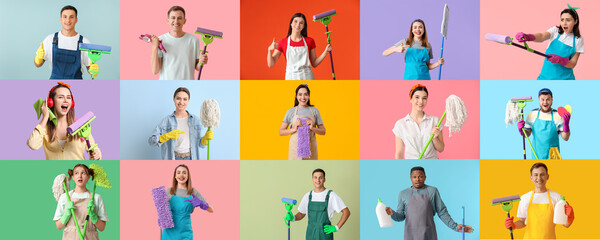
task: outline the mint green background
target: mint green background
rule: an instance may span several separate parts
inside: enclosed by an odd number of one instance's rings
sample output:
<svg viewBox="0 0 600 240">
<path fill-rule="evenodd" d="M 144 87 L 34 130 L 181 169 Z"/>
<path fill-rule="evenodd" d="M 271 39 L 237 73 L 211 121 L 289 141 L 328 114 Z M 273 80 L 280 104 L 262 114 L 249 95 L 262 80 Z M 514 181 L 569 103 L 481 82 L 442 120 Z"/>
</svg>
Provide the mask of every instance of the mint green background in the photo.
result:
<svg viewBox="0 0 600 240">
<path fill-rule="evenodd" d="M 287 239 L 287 227 L 284 222 L 283 218 L 286 212 L 284 205 L 281 201 L 282 197 L 296 199 L 299 203 L 291 210 L 296 215 L 297 207 L 304 194 L 314 189 L 311 178 L 312 171 L 317 168 L 322 168 L 326 173 L 325 187 L 335 191 L 342 199 L 352 214 L 340 231 L 334 234 L 334 239 L 359 239 L 360 213 L 360 198 L 359 194 L 360 178 L 359 161 L 320 161 L 241 161 L 240 176 L 241 187 L 240 206 L 241 212 L 240 233 L 241 239 Z M 305 234 L 308 221 L 308 216 L 300 221 L 291 223 L 291 240 L 305 240 Z M 332 224 L 337 224 L 342 214 L 337 212 L 332 219 Z"/>
<path fill-rule="evenodd" d="M 120 189 L 120 180 L 119 161 L 37 161 L 23 161 L 13 160 L 11 161 L 0 161 L 0 178 L 3 188 L 2 195 L 0 199 L 0 224 L 2 231 L 0 239 L 61 239 L 63 231 L 57 229 L 55 223 L 52 219 L 56 210 L 57 202 L 52 192 L 52 185 L 55 177 L 62 173 L 67 174 L 68 169 L 72 168 L 79 163 L 89 164 L 94 163 L 103 167 L 112 186 L 109 190 L 98 186 L 95 191 L 102 196 L 109 220 L 104 231 L 99 233 L 99 239 L 119 239 L 120 233 L 120 211 L 119 207 Z M 90 179 L 87 185 L 88 190 L 92 191 L 94 182 Z M 75 184 L 71 181 L 72 189 Z"/>
</svg>

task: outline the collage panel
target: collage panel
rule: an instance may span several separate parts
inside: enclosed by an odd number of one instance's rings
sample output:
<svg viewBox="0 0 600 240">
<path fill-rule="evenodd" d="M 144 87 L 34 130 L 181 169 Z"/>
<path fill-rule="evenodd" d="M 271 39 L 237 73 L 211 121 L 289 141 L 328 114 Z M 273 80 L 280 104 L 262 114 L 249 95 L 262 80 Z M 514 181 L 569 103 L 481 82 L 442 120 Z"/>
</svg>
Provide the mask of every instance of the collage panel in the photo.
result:
<svg viewBox="0 0 600 240">
<path fill-rule="evenodd" d="M 172 160 L 178 157 L 187 157 L 194 160 L 240 160 L 240 108 L 239 104 L 240 88 L 239 81 L 216 81 L 121 81 L 121 135 L 121 159 L 155 160 L 162 159 Z"/>
<path fill-rule="evenodd" d="M 240 202 L 241 214 L 240 239 L 315 239 L 359 239 L 360 209 L 359 192 L 360 178 L 359 161 L 313 161 L 307 162 L 291 161 L 241 161 L 241 194 Z M 286 219 L 293 219 L 289 223 Z"/>
</svg>

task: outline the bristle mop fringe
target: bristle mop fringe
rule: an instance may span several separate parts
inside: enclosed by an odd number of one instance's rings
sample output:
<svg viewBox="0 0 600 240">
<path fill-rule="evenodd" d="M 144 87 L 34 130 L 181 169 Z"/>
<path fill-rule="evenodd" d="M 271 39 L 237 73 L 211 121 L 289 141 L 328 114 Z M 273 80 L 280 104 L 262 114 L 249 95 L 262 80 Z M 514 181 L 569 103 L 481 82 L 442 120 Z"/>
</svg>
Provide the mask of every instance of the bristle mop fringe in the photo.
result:
<svg viewBox="0 0 600 240">
<path fill-rule="evenodd" d="M 520 118 L 520 110 L 516 102 L 513 102 L 509 100 L 506 106 L 505 121 L 505 122 L 507 128 L 510 123 L 511 125 L 514 123 L 518 122 Z"/>
<path fill-rule="evenodd" d="M 155 206 L 157 210 L 158 218 L 158 224 L 161 229 L 172 228 L 174 227 L 174 224 L 169 203 L 167 194 L 165 189 L 165 185 L 157 188 L 152 189 L 152 193 Z"/>
<path fill-rule="evenodd" d="M 302 121 L 302 126 L 297 128 L 297 157 L 300 158 L 310 158 L 311 156 L 310 143 L 310 130 L 306 123 L 306 118 L 298 118 Z"/>
<path fill-rule="evenodd" d="M 201 112 L 201 120 L 202 124 L 206 127 L 217 128 L 219 127 L 220 114 L 220 110 L 218 102 L 214 99 L 207 99 L 202 103 Z"/>
<path fill-rule="evenodd" d="M 63 184 L 63 183 L 67 178 L 65 174 L 61 174 L 55 177 L 53 184 L 52 189 L 55 199 L 58 201 L 61 195 L 66 192 L 66 189 L 64 189 Z M 69 181 L 66 181 L 66 184 L 67 188 L 70 188 L 69 183 Z"/>
<path fill-rule="evenodd" d="M 466 107 L 465 107 L 464 103 L 458 96 L 454 95 L 450 95 L 446 100 L 446 121 L 445 126 L 448 127 L 450 132 L 449 135 L 451 137 L 453 133 L 460 131 L 468 116 Z"/>
</svg>

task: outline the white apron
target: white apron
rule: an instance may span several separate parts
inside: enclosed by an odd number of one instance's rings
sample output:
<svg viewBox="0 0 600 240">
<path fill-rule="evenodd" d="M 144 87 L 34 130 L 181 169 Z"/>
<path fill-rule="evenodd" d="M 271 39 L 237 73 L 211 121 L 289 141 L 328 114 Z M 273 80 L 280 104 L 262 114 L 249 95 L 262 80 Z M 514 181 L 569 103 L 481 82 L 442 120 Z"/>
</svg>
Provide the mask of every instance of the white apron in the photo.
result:
<svg viewBox="0 0 600 240">
<path fill-rule="evenodd" d="M 290 45 L 291 37 L 288 37 L 287 43 L 286 54 L 286 59 L 287 63 L 286 68 L 285 80 L 315 80 L 314 76 L 312 72 L 310 60 L 309 55 L 309 50 L 306 42 L 302 36 L 302 40 L 305 46 L 299 47 L 293 47 Z"/>
</svg>

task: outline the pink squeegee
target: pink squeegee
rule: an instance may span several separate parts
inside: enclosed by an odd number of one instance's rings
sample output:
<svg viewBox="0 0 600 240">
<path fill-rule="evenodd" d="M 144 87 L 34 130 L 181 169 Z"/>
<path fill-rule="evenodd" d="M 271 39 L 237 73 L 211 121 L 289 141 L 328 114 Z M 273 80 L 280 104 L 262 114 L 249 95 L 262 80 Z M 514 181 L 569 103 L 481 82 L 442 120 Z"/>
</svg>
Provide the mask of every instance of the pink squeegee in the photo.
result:
<svg viewBox="0 0 600 240">
<path fill-rule="evenodd" d="M 78 135 L 86 140 L 87 145 L 90 155 L 90 157 L 93 152 L 93 150 L 97 147 L 97 143 L 93 146 L 92 147 L 89 140 L 89 136 L 91 132 L 91 130 L 85 128 L 91 128 L 90 123 L 96 118 L 93 112 L 89 111 L 75 122 L 68 127 L 67 129 L 67 133 L 72 136 L 77 135 Z"/>
</svg>

